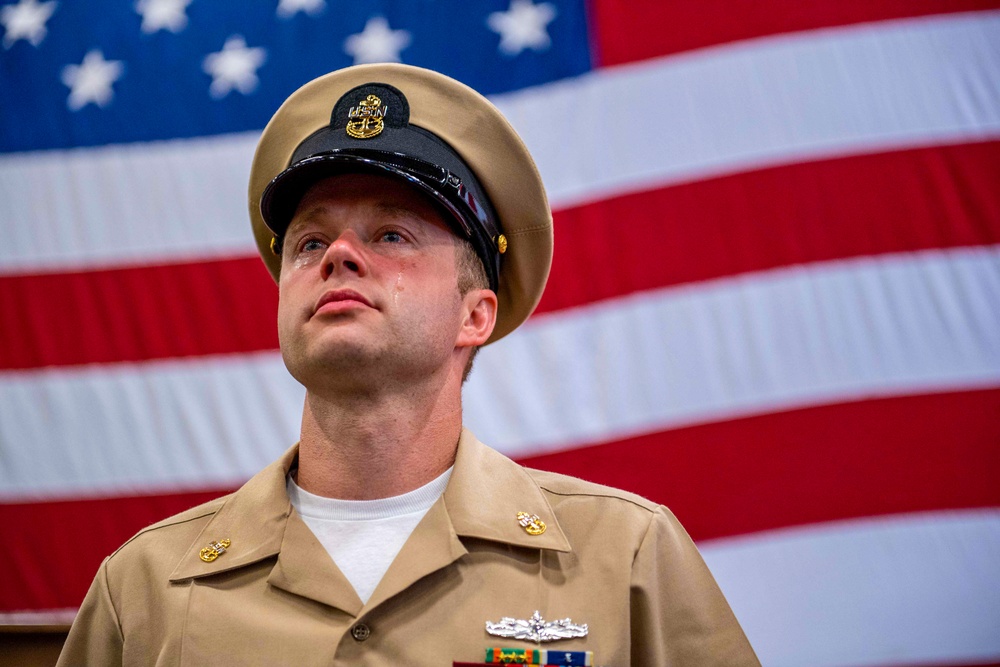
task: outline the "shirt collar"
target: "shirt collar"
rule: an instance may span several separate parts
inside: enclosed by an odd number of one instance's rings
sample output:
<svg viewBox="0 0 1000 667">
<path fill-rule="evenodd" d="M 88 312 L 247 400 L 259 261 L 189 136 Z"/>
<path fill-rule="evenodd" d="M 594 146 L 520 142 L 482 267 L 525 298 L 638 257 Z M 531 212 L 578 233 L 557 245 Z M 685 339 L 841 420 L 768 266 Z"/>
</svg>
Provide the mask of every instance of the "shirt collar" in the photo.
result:
<svg viewBox="0 0 1000 667">
<path fill-rule="evenodd" d="M 569 552 L 571 548 L 544 493 L 525 469 L 505 456 L 481 443 L 469 430 L 463 429 L 459 442 L 454 469 L 443 496 L 438 502 L 443 504 L 456 536 L 489 540 L 529 548 Z M 297 460 L 298 445 L 294 445 L 278 460 L 265 468 L 225 501 L 178 563 L 169 579 L 174 581 L 215 574 L 248 565 L 276 555 L 280 552 L 287 522 L 292 510 L 286 490 L 286 477 Z M 214 541 L 229 539 L 231 544 L 216 561 L 206 562 L 200 556 L 200 551 Z M 518 522 L 519 511 L 538 517 L 546 525 L 543 534 L 529 534 Z"/>
<path fill-rule="evenodd" d="M 285 478 L 297 458 L 298 448 L 296 444 L 278 460 L 266 467 L 226 500 L 182 558 L 170 576 L 171 582 L 223 572 L 250 564 L 275 555 L 280 551 L 287 520 L 292 510 L 285 488 Z M 215 561 L 207 562 L 200 557 L 200 551 L 214 541 L 231 540 L 230 546 Z"/>
<path fill-rule="evenodd" d="M 444 502 L 456 533 L 461 536 L 490 540 L 523 547 L 569 552 L 571 548 L 545 495 L 531 476 L 523 467 L 482 443 L 468 429 L 463 429 L 459 442 L 454 471 L 444 494 Z M 529 534 L 518 522 L 519 511 L 539 518 L 545 525 L 544 532 L 537 535 Z"/>
</svg>

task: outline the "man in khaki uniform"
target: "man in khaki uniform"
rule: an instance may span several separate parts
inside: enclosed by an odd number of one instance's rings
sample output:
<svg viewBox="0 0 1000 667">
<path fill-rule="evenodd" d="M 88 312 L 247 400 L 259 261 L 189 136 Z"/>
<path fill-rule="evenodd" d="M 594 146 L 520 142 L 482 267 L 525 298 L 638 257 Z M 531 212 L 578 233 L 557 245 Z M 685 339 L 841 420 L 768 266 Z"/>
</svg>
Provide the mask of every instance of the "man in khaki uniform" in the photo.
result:
<svg viewBox="0 0 1000 667">
<path fill-rule="evenodd" d="M 552 221 L 540 177 L 525 147 L 501 114 L 478 93 L 442 75 L 405 65 L 369 65 L 337 71 L 303 86 L 282 105 L 262 135 L 252 167 L 249 205 L 258 247 L 279 288 L 279 339 L 287 369 L 307 388 L 300 442 L 238 491 L 142 530 L 102 564 L 66 643 L 61 665 L 443 665 L 484 662 L 489 649 L 548 649 L 552 664 L 651 665 L 757 665 L 757 659 L 691 540 L 669 511 L 635 495 L 550 473 L 527 470 L 487 447 L 462 427 L 461 387 L 475 350 L 508 334 L 527 318 L 541 296 L 552 256 Z"/>
</svg>

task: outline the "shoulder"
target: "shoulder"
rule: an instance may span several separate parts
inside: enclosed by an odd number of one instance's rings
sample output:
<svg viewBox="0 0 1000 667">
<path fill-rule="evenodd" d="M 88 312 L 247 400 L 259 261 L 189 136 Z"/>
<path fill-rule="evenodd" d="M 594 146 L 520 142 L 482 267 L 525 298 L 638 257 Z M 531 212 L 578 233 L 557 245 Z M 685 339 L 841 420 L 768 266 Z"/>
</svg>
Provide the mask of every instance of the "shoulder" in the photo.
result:
<svg viewBox="0 0 1000 667">
<path fill-rule="evenodd" d="M 551 497 L 562 498 L 578 498 L 601 504 L 620 504 L 624 506 L 631 506 L 640 514 L 652 514 L 658 510 L 659 505 L 639 495 L 619 489 L 590 482 L 577 478 L 557 473 L 529 468 L 524 468 L 539 487 Z"/>
<path fill-rule="evenodd" d="M 555 524 L 565 536 L 573 552 L 572 559 L 586 568 L 631 573 L 637 565 L 645 562 L 639 555 L 645 552 L 655 561 L 658 554 L 670 553 L 678 564 L 693 559 L 697 560 L 697 552 L 686 532 L 668 508 L 634 493 L 556 473 L 524 468 L 546 498 Z"/>
<path fill-rule="evenodd" d="M 145 551 L 165 553 L 175 551 L 180 547 L 187 548 L 211 519 L 223 506 L 232 495 L 227 495 L 204 503 L 157 522 L 142 529 L 109 556 L 108 561 L 109 566 Z"/>
<path fill-rule="evenodd" d="M 608 545 L 614 543 L 624 549 L 623 556 L 629 558 L 636 552 L 650 530 L 667 510 L 656 503 L 634 493 L 556 473 L 525 468 L 545 496 L 560 526 L 576 550 L 590 544 L 589 551 L 594 549 L 610 553 Z"/>
</svg>

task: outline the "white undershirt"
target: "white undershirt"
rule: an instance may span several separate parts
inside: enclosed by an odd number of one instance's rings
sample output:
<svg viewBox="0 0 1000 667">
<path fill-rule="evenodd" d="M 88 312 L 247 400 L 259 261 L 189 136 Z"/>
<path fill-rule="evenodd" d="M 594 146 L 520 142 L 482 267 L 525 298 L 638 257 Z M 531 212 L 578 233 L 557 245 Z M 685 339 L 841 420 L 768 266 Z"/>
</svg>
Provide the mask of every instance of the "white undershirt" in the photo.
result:
<svg viewBox="0 0 1000 667">
<path fill-rule="evenodd" d="M 419 488 L 399 496 L 373 500 L 345 500 L 321 497 L 301 489 L 289 475 L 286 487 L 292 505 L 328 552 L 333 560 L 352 585 L 363 603 L 367 603 L 379 582 L 411 533 L 433 504 L 443 493 L 452 472 L 451 467 L 437 478 Z"/>
</svg>

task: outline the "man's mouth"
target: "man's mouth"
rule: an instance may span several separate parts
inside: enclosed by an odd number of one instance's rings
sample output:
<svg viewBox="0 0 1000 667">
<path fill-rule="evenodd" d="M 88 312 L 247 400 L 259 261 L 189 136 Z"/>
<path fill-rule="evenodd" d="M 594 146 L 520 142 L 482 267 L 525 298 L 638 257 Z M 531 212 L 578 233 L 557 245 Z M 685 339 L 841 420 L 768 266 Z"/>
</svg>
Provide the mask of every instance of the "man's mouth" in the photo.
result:
<svg viewBox="0 0 1000 667">
<path fill-rule="evenodd" d="M 341 312 L 360 307 L 374 308 L 374 306 L 369 300 L 359 293 L 349 289 L 329 290 L 320 298 L 315 307 L 313 313 L 314 315 L 321 312 Z"/>
</svg>

